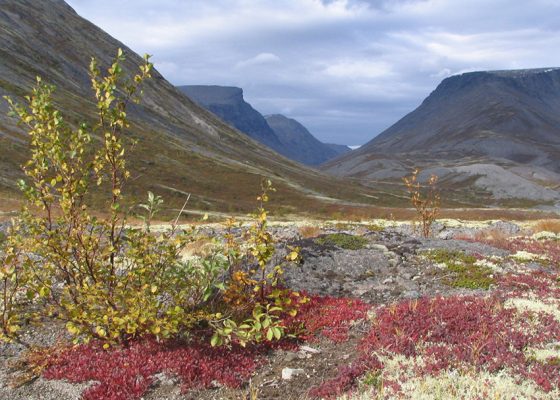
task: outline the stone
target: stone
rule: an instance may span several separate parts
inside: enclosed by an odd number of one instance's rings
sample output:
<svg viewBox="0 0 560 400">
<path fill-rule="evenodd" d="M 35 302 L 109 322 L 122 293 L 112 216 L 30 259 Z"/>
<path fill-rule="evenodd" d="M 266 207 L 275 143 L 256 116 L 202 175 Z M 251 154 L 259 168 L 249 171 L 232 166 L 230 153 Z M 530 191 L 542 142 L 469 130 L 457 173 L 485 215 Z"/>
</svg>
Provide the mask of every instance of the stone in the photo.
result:
<svg viewBox="0 0 560 400">
<path fill-rule="evenodd" d="M 298 358 L 298 354 L 294 352 L 288 352 L 284 358 L 285 362 L 290 362 Z"/>
<path fill-rule="evenodd" d="M 300 350 L 308 353 L 315 354 L 319 354 L 321 351 L 317 349 L 310 347 L 311 346 L 302 345 L 301 347 L 300 345 Z"/>
<path fill-rule="evenodd" d="M 304 374 L 304 370 L 302 369 L 294 369 L 286 367 L 282 369 L 282 379 L 285 380 L 290 380 L 294 377 Z"/>
</svg>

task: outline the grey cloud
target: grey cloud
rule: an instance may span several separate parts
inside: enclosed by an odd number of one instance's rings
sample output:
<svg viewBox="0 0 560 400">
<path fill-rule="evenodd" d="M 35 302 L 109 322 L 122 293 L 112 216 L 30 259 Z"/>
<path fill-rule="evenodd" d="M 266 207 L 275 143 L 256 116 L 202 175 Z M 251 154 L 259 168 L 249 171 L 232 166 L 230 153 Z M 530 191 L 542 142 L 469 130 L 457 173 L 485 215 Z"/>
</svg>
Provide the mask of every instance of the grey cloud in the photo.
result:
<svg viewBox="0 0 560 400">
<path fill-rule="evenodd" d="M 322 140 L 353 145 L 364 143 L 416 107 L 444 77 L 464 71 L 560 66 L 560 24 L 558 17 L 560 2 L 552 0 L 536 0 L 529 2 L 506 0 L 433 1 L 423 0 L 273 0 L 254 2 L 243 0 L 159 0 L 69 0 L 70 4 L 82 15 L 126 43 L 137 52 L 153 54 L 156 66 L 173 84 L 217 84 L 242 86 L 247 100 L 262 113 L 281 112 L 299 120 Z"/>
</svg>

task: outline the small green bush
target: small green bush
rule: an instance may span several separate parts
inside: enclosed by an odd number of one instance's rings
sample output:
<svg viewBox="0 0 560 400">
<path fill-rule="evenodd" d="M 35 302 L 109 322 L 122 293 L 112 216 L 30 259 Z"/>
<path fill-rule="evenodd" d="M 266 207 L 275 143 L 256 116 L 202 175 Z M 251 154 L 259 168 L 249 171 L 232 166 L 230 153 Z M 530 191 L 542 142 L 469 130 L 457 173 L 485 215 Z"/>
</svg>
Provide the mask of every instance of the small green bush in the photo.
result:
<svg viewBox="0 0 560 400">
<path fill-rule="evenodd" d="M 360 249 L 365 248 L 369 241 L 365 238 L 360 236 L 351 235 L 343 233 L 335 233 L 327 235 L 315 239 L 315 243 L 322 245 L 327 245 L 336 246 L 345 249 L 352 250 L 356 250 Z"/>
</svg>

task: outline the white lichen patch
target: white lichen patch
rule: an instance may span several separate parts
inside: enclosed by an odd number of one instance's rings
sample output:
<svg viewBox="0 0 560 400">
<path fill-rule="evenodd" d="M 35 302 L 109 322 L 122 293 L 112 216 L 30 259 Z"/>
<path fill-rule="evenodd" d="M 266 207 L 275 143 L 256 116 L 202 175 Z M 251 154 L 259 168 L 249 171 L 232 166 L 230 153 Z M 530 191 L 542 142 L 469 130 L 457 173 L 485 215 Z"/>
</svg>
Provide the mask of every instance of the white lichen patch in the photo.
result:
<svg viewBox="0 0 560 400">
<path fill-rule="evenodd" d="M 478 267 L 487 268 L 491 269 L 492 271 L 500 273 L 504 271 L 504 269 L 498 263 L 493 261 L 489 259 L 480 259 L 475 262 L 474 265 Z"/>
<path fill-rule="evenodd" d="M 535 360 L 541 363 L 547 363 L 556 360 L 560 360 L 560 342 L 553 342 L 539 348 L 529 348 L 525 350 L 525 355 L 527 359 Z"/>
<path fill-rule="evenodd" d="M 545 261 L 549 259 L 546 255 L 537 254 L 528 252 L 521 250 L 523 251 L 518 251 L 514 254 L 510 256 L 513 259 L 520 262 L 542 261 Z"/>
<path fill-rule="evenodd" d="M 481 372 L 469 373 L 452 370 L 444 372 L 435 376 L 424 376 L 412 378 L 400 383 L 400 392 L 396 393 L 388 387 L 364 388 L 358 393 L 342 396 L 339 400 L 393 399 L 420 400 L 452 400 L 483 399 L 502 400 L 519 399 L 556 400 L 560 397 L 560 393 L 557 389 L 547 393 L 532 381 L 518 377 L 507 370 L 503 370 L 497 373 Z"/>
<path fill-rule="evenodd" d="M 544 298 L 544 299 L 533 297 L 529 297 L 527 298 L 515 298 L 509 299 L 504 303 L 504 307 L 517 309 L 521 313 L 527 312 L 536 313 L 545 313 L 551 315 L 560 323 L 560 299 L 552 298 Z"/>
<path fill-rule="evenodd" d="M 546 231 L 542 231 L 536 233 L 531 236 L 532 239 L 537 240 L 560 240 L 560 236 L 553 232 Z"/>
</svg>

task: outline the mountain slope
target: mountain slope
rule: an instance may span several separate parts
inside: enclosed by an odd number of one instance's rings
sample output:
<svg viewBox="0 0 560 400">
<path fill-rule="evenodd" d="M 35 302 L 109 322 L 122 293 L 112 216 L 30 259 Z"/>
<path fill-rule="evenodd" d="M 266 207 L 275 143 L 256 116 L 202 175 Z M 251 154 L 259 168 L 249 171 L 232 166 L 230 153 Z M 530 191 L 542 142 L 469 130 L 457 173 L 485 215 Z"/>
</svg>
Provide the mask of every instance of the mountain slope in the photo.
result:
<svg viewBox="0 0 560 400">
<path fill-rule="evenodd" d="M 279 114 L 265 116 L 267 122 L 281 142 L 283 147 L 283 155 L 291 159 L 310 165 L 319 165 L 339 155 L 344 151 L 340 148 L 334 148 L 327 144 L 321 142 L 317 139 L 301 124 L 297 121 Z M 348 152 L 350 149 L 345 146 L 340 147 L 346 147 Z"/>
<path fill-rule="evenodd" d="M 181 205 L 187 191 L 193 193 L 189 208 L 225 210 L 246 210 L 250 207 L 261 176 L 271 176 L 278 188 L 277 201 L 287 207 L 309 209 L 317 207 L 317 203 L 337 199 L 367 201 L 358 187 L 305 168 L 284 158 L 233 129 L 193 102 L 155 71 L 153 79 L 146 84 L 142 104 L 130 106 L 131 134 L 139 143 L 129 152 L 132 177 L 126 192 L 135 198 L 142 197 L 147 189 L 163 194 L 169 206 Z M 73 9 L 61 0 L 2 0 L 0 17 L 0 95 L 10 95 L 21 101 L 22 97 L 29 93 L 37 75 L 42 76 L 44 81 L 57 86 L 55 102 L 73 124 L 83 120 L 92 122 L 95 110 L 87 73 L 90 57 L 96 57 L 103 68 L 107 66 L 119 47 L 123 48 L 127 57 L 124 67 L 128 71 L 134 72 L 142 59 L 124 45 L 75 13 Z M 26 156 L 26 135 L 7 115 L 7 104 L 0 100 L 0 180 L 0 193 L 5 197 L 17 196 L 15 181 L 21 174 L 19 167 Z"/>
<path fill-rule="evenodd" d="M 560 172 L 560 69 L 554 68 L 528 70 L 476 72 L 453 76 L 444 80 L 417 109 L 410 113 L 362 147 L 327 164 L 324 169 L 337 175 L 358 177 L 377 180 L 392 179 L 404 175 L 414 165 L 429 169 L 444 177 L 450 187 L 469 188 L 475 187 L 487 193 L 489 199 L 501 199 L 518 198 L 536 201 L 553 202 L 560 199 L 556 188 Z"/>
<path fill-rule="evenodd" d="M 291 120 L 281 115 L 275 115 L 270 118 L 263 116 L 243 99 L 243 89 L 235 87 L 204 85 L 185 85 L 177 87 L 198 104 L 210 111 L 235 128 L 286 157 L 304 164 L 313 166 L 318 165 L 341 154 L 342 150 L 334 150 L 328 145 L 321 142 L 311 135 L 308 130 L 295 120 Z"/>
</svg>

